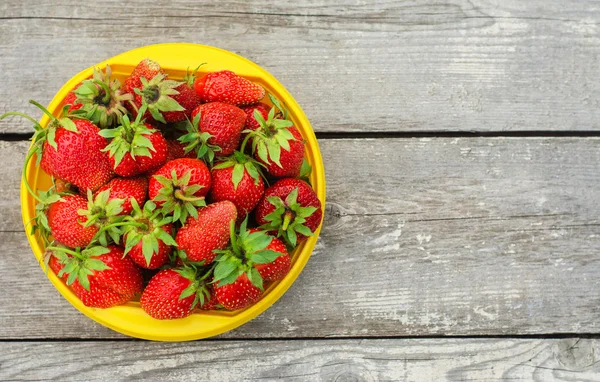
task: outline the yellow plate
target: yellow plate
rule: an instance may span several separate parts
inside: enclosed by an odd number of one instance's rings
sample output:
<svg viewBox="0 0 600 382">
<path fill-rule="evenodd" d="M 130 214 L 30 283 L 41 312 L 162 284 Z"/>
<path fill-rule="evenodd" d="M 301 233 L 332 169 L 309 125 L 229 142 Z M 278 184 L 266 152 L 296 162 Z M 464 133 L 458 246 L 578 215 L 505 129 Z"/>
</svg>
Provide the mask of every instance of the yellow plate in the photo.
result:
<svg viewBox="0 0 600 382">
<path fill-rule="evenodd" d="M 61 294 L 75 307 L 85 315 L 101 324 L 121 333 L 134 337 L 160 341 L 182 341 L 206 338 L 220 334 L 242 325 L 263 312 L 274 303 L 291 285 L 305 266 L 314 248 L 321 226 L 314 235 L 296 248 L 293 254 L 293 264 L 290 272 L 283 280 L 270 286 L 261 300 L 249 308 L 233 312 L 196 312 L 187 318 L 167 321 L 155 320 L 144 313 L 138 302 L 134 301 L 121 306 L 105 309 L 87 308 L 63 282 L 50 271 L 47 276 Z M 207 46 L 183 43 L 173 43 L 148 46 L 129 51 L 109 59 L 94 66 L 104 69 L 107 64 L 111 66 L 114 76 L 122 81 L 142 59 L 149 58 L 159 62 L 172 79 L 182 79 L 188 67 L 194 68 L 201 63 L 207 63 L 201 67 L 201 73 L 227 69 L 259 83 L 284 103 L 290 109 L 290 117 L 307 142 L 306 149 L 306 156 L 313 169 L 310 180 L 324 208 L 325 204 L 325 179 L 323 163 L 317 141 L 309 121 L 295 100 L 273 76 L 249 60 L 227 51 Z M 29 241 L 34 254 L 41 264 L 44 250 L 41 240 L 37 237 L 29 234 L 30 230 L 28 223 L 35 215 L 35 199 L 30 196 L 22 182 L 21 187 L 22 215 Z M 70 79 L 57 93 L 47 108 L 54 115 L 59 115 L 63 99 L 73 87 L 92 75 L 93 66 Z M 34 157 L 26 168 L 26 176 L 33 189 L 47 190 L 51 183 L 50 177 L 35 165 Z M 49 120 L 45 115 L 40 124 L 45 127 Z"/>
</svg>

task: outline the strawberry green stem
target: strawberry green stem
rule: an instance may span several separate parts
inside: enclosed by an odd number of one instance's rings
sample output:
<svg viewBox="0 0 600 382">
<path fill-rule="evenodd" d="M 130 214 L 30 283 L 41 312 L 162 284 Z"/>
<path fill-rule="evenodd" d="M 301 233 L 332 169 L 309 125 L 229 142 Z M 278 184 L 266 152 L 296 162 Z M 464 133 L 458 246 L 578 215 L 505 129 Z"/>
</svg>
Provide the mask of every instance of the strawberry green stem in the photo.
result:
<svg viewBox="0 0 600 382">
<path fill-rule="evenodd" d="M 176 198 L 183 201 L 189 202 L 193 202 L 197 201 L 202 200 L 205 198 L 203 197 L 189 197 L 184 194 L 180 189 L 177 189 L 174 193 L 175 198 Z"/>
<path fill-rule="evenodd" d="M 44 107 L 40 104 L 34 100 L 30 100 L 29 102 L 37 107 L 45 113 L 50 119 L 51 120 L 55 120 L 56 118 Z M 36 123 L 37 125 L 37 122 Z"/>
<path fill-rule="evenodd" d="M 38 202 L 43 203 L 45 202 L 38 196 L 36 192 L 34 192 L 28 182 L 26 174 L 27 170 L 27 166 L 30 160 L 35 152 L 35 150 L 30 150 L 26 158 L 25 163 L 23 167 L 22 174 L 23 183 L 24 183 L 27 190 Z"/>
<path fill-rule="evenodd" d="M 83 255 L 79 252 L 75 251 L 65 248 L 56 247 L 52 246 L 50 246 L 46 248 L 46 250 L 57 251 L 59 251 L 64 252 L 73 256 L 81 260 L 85 259 L 84 258 Z"/>
<path fill-rule="evenodd" d="M 102 100 L 103 103 L 106 104 L 109 102 L 111 96 L 110 94 L 110 90 L 109 85 L 102 81 L 94 81 L 94 83 L 100 86 L 101 86 L 104 91 L 105 94 Z"/>
<path fill-rule="evenodd" d="M 284 217 L 282 225 L 282 227 L 281 227 L 283 231 L 286 231 L 293 217 L 293 213 L 289 211 L 286 211 Z"/>
<path fill-rule="evenodd" d="M 19 116 L 27 119 L 33 123 L 34 124 L 34 128 L 36 131 L 40 128 L 38 121 L 37 121 L 33 118 L 23 113 L 17 112 L 8 112 L 0 116 L 0 120 L 1 120 L 9 116 Z"/>
<path fill-rule="evenodd" d="M 240 150 L 238 150 L 242 153 L 244 153 L 245 147 L 249 139 L 252 135 L 252 133 L 248 133 L 244 139 L 240 147 Z"/>
</svg>

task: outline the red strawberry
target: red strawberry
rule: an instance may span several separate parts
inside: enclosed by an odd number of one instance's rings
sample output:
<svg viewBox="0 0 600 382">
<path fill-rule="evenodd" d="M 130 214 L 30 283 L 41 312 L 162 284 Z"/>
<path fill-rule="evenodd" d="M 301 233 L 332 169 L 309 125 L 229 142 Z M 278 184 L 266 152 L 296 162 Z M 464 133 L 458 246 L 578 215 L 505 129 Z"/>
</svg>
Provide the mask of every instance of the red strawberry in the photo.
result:
<svg viewBox="0 0 600 382">
<path fill-rule="evenodd" d="M 237 216 L 237 212 L 234 204 L 228 201 L 221 201 L 223 202 L 214 203 L 198 210 L 197 217 L 191 216 L 187 219 L 186 224 L 178 231 L 175 239 L 179 248 L 184 251 L 189 261 L 196 262 L 204 261 L 205 265 L 211 263 L 216 255 L 213 251 L 222 249 L 226 247 L 229 240 L 230 224 L 236 220 Z"/>
<path fill-rule="evenodd" d="M 241 273 L 232 283 L 217 287 L 215 290 L 216 297 L 219 303 L 227 310 L 238 310 L 246 307 L 258 301 L 262 295 L 262 291 L 250 281 L 246 273 Z"/>
<path fill-rule="evenodd" d="M 271 108 L 270 106 L 266 104 L 261 102 L 254 105 L 243 107 L 242 109 L 246 114 L 246 120 L 245 129 L 256 130 L 260 127 L 259 123 L 256 119 L 254 115 L 255 110 L 259 112 L 263 119 L 267 120 L 269 112 Z"/>
<path fill-rule="evenodd" d="M 222 156 L 226 156 L 233 153 L 240 143 L 241 135 L 246 119 L 245 113 L 240 109 L 234 106 L 219 102 L 214 102 L 201 105 L 192 112 L 192 116 L 194 119 L 191 129 L 187 135 L 180 140 L 185 143 L 190 142 L 194 144 L 189 146 L 201 148 L 204 140 L 200 133 L 206 133 L 210 134 L 206 140 L 206 144 L 217 146 L 221 150 L 218 150 L 218 154 Z M 199 114 L 201 119 L 196 119 Z"/>
<path fill-rule="evenodd" d="M 278 181 L 266 190 L 264 196 L 256 207 L 255 212 L 256 221 L 263 228 L 277 233 L 277 237 L 282 237 L 284 241 L 294 247 L 317 229 L 322 220 L 322 212 L 321 203 L 316 194 L 309 184 L 299 179 L 285 178 Z"/>
<path fill-rule="evenodd" d="M 47 212 L 48 225 L 51 233 L 55 240 L 64 245 L 74 248 L 87 246 L 92 240 L 98 231 L 98 227 L 95 226 L 83 227 L 87 220 L 86 216 L 82 216 L 77 212 L 82 209 L 86 209 L 88 204 L 85 198 L 78 195 L 68 195 L 50 205 Z"/>
<path fill-rule="evenodd" d="M 101 151 L 106 147 L 106 140 L 97 133 L 101 130 L 89 121 L 78 119 L 73 120 L 67 117 L 55 118 L 50 112 L 37 102 L 29 101 L 41 110 L 51 119 L 47 127 L 43 128 L 31 117 L 25 117 L 34 122 L 35 133 L 32 138 L 33 143 L 26 161 L 35 153 L 42 168 L 45 172 L 54 177 L 63 180 L 76 186 L 81 189 L 88 189 L 95 190 L 110 180 L 114 175 L 110 166 L 108 155 Z M 13 115 L 25 116 L 20 113 L 9 112 L 2 115 L 0 119 Z"/>
<path fill-rule="evenodd" d="M 111 140 L 104 150 L 109 152 L 111 164 L 118 175 L 125 177 L 133 176 L 156 170 L 166 162 L 167 154 L 167 146 L 166 141 L 159 131 L 152 126 L 141 121 L 141 117 L 142 113 L 140 113 L 134 122 L 130 122 L 127 116 L 122 117 L 122 123 L 118 128 L 101 130 L 100 135 Z M 145 110 L 146 106 L 143 106 L 141 111 Z"/>
<path fill-rule="evenodd" d="M 265 96 L 265 91 L 263 87 L 244 78 L 235 74 L 234 72 L 225 70 L 217 72 L 209 73 L 200 78 L 196 79 L 194 86 L 196 92 L 203 102 L 222 102 L 238 106 L 243 106 L 253 104 L 258 102 Z"/>
<path fill-rule="evenodd" d="M 210 190 L 211 184 L 210 172 L 204 162 L 198 159 L 186 158 L 180 158 L 168 162 L 151 176 L 149 183 L 149 198 L 153 200 L 162 210 L 164 214 L 173 216 L 173 221 L 178 221 L 185 222 L 189 214 L 195 215 L 197 207 L 205 205 L 204 198 Z"/>
<path fill-rule="evenodd" d="M 208 296 L 207 288 L 202 278 L 198 278 L 198 272 L 195 268 L 183 268 L 169 269 L 161 271 L 152 278 L 143 293 L 140 300 L 140 304 L 143 310 L 153 318 L 162 320 L 183 318 L 189 316 L 198 303 L 202 304 Z"/>
<path fill-rule="evenodd" d="M 78 116 L 88 120 L 102 128 L 113 127 L 117 125 L 120 118 L 127 114 L 126 106 L 132 99 L 132 95 L 122 91 L 120 82 L 116 79 L 111 79 L 112 72 L 110 67 L 107 65 L 104 74 L 101 70 L 94 68 L 93 78 L 84 80 L 72 93 L 77 97 L 74 101 L 68 95 L 65 100 L 65 104 L 71 104 L 69 111 Z"/>
<path fill-rule="evenodd" d="M 219 250 L 214 270 L 213 281 L 217 285 L 215 291 L 218 300 L 224 308 L 231 310 L 241 309 L 257 301 L 263 293 L 263 280 L 273 280 L 283 278 L 290 268 L 289 256 L 283 243 L 263 231 L 255 229 L 246 229 L 247 219 L 240 224 L 239 233 L 235 233 L 235 226 L 231 224 L 231 244 L 224 250 Z"/>
<path fill-rule="evenodd" d="M 124 82 L 123 87 L 124 91 L 131 94 L 135 94 L 134 89 L 142 87 L 141 77 L 149 80 L 153 78 L 159 74 L 165 74 L 158 63 L 152 60 L 148 59 L 144 59 L 135 67 L 129 77 L 128 76 Z"/>
<path fill-rule="evenodd" d="M 69 183 L 63 180 L 59 179 L 53 179 L 55 191 L 57 193 L 72 193 L 76 192 L 76 191 L 73 186 Z"/>
<path fill-rule="evenodd" d="M 53 256 L 57 258 L 59 263 L 51 259 L 50 264 L 53 270 L 59 269 L 58 276 L 65 280 L 67 285 L 71 285 L 74 292 L 86 306 L 100 308 L 107 308 L 128 302 L 143 289 L 143 281 L 141 272 L 129 258 L 123 256 L 123 249 L 117 246 L 112 245 L 108 247 L 94 247 L 80 251 L 74 251 L 58 247 L 49 247 L 48 249 L 53 251 Z"/>
<path fill-rule="evenodd" d="M 174 228 L 169 219 L 165 219 L 152 201 L 147 201 L 142 210 L 135 200 L 133 203 L 133 213 L 124 220 L 132 224 L 125 225 L 125 231 L 124 236 L 126 245 L 125 254 L 129 255 L 135 263 L 144 268 L 151 269 L 156 269 L 166 264 L 173 247 L 177 244 L 171 235 Z"/>
<path fill-rule="evenodd" d="M 282 254 L 270 263 L 257 263 L 253 265 L 257 269 L 263 280 L 268 281 L 275 281 L 283 279 L 288 273 L 291 267 L 291 258 L 284 243 L 280 240 L 276 238 L 273 238 L 269 245 L 265 249 Z M 258 232 L 259 230 L 255 229 L 250 232 Z"/>
<path fill-rule="evenodd" d="M 174 89 L 179 93 L 170 96 L 183 107 L 184 111 L 169 111 L 162 113 L 166 121 L 183 121 L 187 118 L 191 118 L 192 111 L 201 104 L 201 100 L 194 90 L 194 82 L 196 78 L 196 72 L 199 67 L 192 72 L 188 70 L 181 84 Z"/>
<path fill-rule="evenodd" d="M 121 199 L 124 201 L 122 205 L 122 212 L 118 215 L 129 215 L 133 210 L 130 198 L 134 198 L 139 206 L 141 205 L 146 201 L 148 185 L 148 180 L 144 177 L 138 177 L 134 178 L 113 178 L 110 182 L 103 186 L 96 192 L 95 197 L 99 193 L 106 190 L 110 190 L 109 200 L 116 199 Z"/>
<path fill-rule="evenodd" d="M 210 194 L 210 199 L 214 202 L 228 200 L 234 203 L 238 212 L 238 222 L 241 222 L 256 206 L 264 194 L 264 182 L 261 176 L 258 168 L 252 159 L 241 152 L 236 152 L 233 156 L 215 165 L 211 171 L 212 183 Z"/>
<path fill-rule="evenodd" d="M 35 153 L 39 163 L 47 173 L 55 178 L 61 179 L 81 189 L 87 189 L 96 190 L 114 176 L 107 154 L 101 151 L 106 147 L 106 140 L 97 133 L 101 130 L 89 121 L 78 119 L 73 120 L 67 117 L 56 118 L 40 104 L 32 100 L 30 102 L 40 109 L 49 117 L 50 121 L 45 129 L 33 119 L 21 113 L 9 112 L 0 116 L 0 120 L 12 115 L 25 117 L 34 123 L 35 132 L 32 138 L 32 146 L 26 159 L 27 163 Z"/>
</svg>

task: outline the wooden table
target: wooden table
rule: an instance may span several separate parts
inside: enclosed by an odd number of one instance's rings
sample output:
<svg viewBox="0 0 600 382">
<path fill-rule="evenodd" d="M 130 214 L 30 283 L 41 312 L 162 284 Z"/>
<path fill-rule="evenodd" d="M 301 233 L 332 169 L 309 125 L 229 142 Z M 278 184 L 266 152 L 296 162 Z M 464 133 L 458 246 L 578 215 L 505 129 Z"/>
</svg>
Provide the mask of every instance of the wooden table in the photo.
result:
<svg viewBox="0 0 600 382">
<path fill-rule="evenodd" d="M 483 380 L 600 380 L 600 253 L 600 69 L 600 2 L 587 0 L 293 1 L 223 1 L 200 5 L 193 1 L 88 1 L 72 6 L 63 1 L 3 0 L 0 4 L 0 111 L 18 110 L 41 115 L 26 102 L 32 98 L 46 104 L 65 81 L 80 70 L 126 50 L 153 43 L 183 41 L 213 45 L 239 53 L 269 70 L 292 92 L 314 125 L 325 162 L 328 190 L 325 226 L 313 256 L 299 279 L 277 304 L 249 324 L 212 340 L 183 343 L 154 343 L 129 339 L 87 319 L 68 304 L 47 281 L 31 253 L 20 221 L 19 188 L 20 170 L 32 128 L 24 119 L 0 121 L 0 184 L 2 215 L 0 222 L 0 380 L 227 380 L 398 381 Z"/>
</svg>

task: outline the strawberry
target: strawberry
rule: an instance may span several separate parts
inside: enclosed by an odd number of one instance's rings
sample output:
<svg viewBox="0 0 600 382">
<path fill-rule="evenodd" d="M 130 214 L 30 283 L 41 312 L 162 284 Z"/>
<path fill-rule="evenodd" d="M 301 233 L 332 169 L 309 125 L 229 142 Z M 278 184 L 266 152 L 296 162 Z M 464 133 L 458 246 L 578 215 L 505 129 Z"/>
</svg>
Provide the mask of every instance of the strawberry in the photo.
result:
<svg viewBox="0 0 600 382">
<path fill-rule="evenodd" d="M 193 72 L 187 71 L 182 83 L 174 88 L 178 93 L 171 96 L 184 110 L 180 111 L 167 111 L 163 113 L 163 115 L 166 121 L 171 121 L 175 122 L 184 120 L 187 118 L 191 118 L 192 111 L 201 104 L 201 100 L 194 90 L 194 83 L 197 71 L 201 65 L 200 64 Z"/>
<path fill-rule="evenodd" d="M 260 127 L 252 132 L 252 151 L 255 158 L 265 165 L 268 173 L 276 177 L 297 177 L 300 173 L 304 157 L 304 141 L 300 133 L 290 120 L 281 119 L 275 118 L 275 106 L 269 112 L 267 120 L 265 120 L 259 111 L 255 109 L 254 116 Z"/>
<path fill-rule="evenodd" d="M 264 229 L 277 233 L 277 237 L 282 237 L 286 243 L 293 247 L 313 234 L 321 222 L 322 216 L 321 203 L 316 194 L 309 184 L 299 179 L 285 178 L 278 181 L 266 190 L 264 195 L 255 210 L 255 217 L 258 224 Z"/>
<path fill-rule="evenodd" d="M 226 200 L 233 202 L 238 212 L 238 222 L 241 222 L 255 207 L 263 196 L 265 187 L 259 165 L 250 156 L 243 154 L 243 146 L 240 151 L 236 151 L 233 155 L 216 164 L 211 171 L 212 185 L 209 196 L 211 201 L 216 202 Z"/>
<path fill-rule="evenodd" d="M 225 250 L 216 250 L 217 256 L 215 260 L 217 264 L 214 269 L 213 281 L 216 285 L 215 292 L 217 299 L 222 306 L 229 310 L 238 310 L 256 302 L 261 296 L 264 289 L 263 280 L 274 280 L 282 278 L 288 273 L 290 266 L 289 256 L 284 244 L 280 241 L 269 235 L 264 231 L 253 229 L 247 229 L 247 218 L 241 224 L 238 232 L 236 233 L 234 223 L 230 224 L 230 244 Z"/>
<path fill-rule="evenodd" d="M 132 300 L 134 296 L 143 290 L 143 281 L 141 272 L 129 258 L 123 256 L 123 249 L 117 246 L 112 245 L 108 247 L 94 247 L 75 251 L 60 247 L 48 247 L 56 260 L 50 259 L 50 266 L 67 284 L 71 286 L 78 298 L 88 307 L 107 308 L 125 303 Z"/>
<path fill-rule="evenodd" d="M 104 137 L 111 140 L 109 144 L 103 150 L 108 151 L 110 160 L 115 172 L 119 175 L 125 177 L 133 176 L 156 170 L 166 162 L 167 152 L 167 146 L 166 141 L 159 131 L 156 130 L 152 125 L 146 124 L 140 119 L 143 113 L 139 113 L 135 121 L 130 122 L 128 116 L 124 116 L 121 120 L 122 124 L 116 128 L 102 130 L 99 134 Z M 140 111 L 144 111 L 147 107 L 144 105 Z"/>
<path fill-rule="evenodd" d="M 64 117 L 57 119 L 50 112 L 37 102 L 32 100 L 29 102 L 41 109 L 51 120 L 45 129 L 33 118 L 18 112 L 9 112 L 0 116 L 0 120 L 13 115 L 21 116 L 33 122 L 35 131 L 32 140 L 32 146 L 27 155 L 24 167 L 26 168 L 29 161 L 35 153 L 37 159 L 37 164 L 41 166 L 44 171 L 55 178 L 61 179 L 81 189 L 88 189 L 95 190 L 110 180 L 114 175 L 110 165 L 108 155 L 102 152 L 106 145 L 106 140 L 97 133 L 101 130 L 89 121 Z"/>
<path fill-rule="evenodd" d="M 133 209 L 130 199 L 134 198 L 139 206 L 146 201 L 147 196 L 148 182 L 147 178 L 143 177 L 137 177 L 135 178 L 114 178 L 108 183 L 100 188 L 95 194 L 96 197 L 101 191 L 110 190 L 109 196 L 109 200 L 116 199 L 123 199 L 122 210 L 119 215 L 130 215 Z"/>
<path fill-rule="evenodd" d="M 135 94 L 134 89 L 143 87 L 142 86 L 141 78 L 150 79 L 154 78 L 157 74 L 165 74 L 158 63 L 152 60 L 148 59 L 144 59 L 135 67 L 130 75 L 125 80 L 123 85 L 123 89 L 126 93 Z"/>
<path fill-rule="evenodd" d="M 268 263 L 255 263 L 254 266 L 258 271 L 263 280 L 268 281 L 275 281 L 283 279 L 287 274 L 291 267 L 291 258 L 288 253 L 286 246 L 282 241 L 274 237 L 266 248 L 268 250 L 281 254 L 272 261 Z M 249 232 L 261 232 L 257 229 L 253 229 Z"/>
<path fill-rule="evenodd" d="M 87 201 L 81 195 L 68 195 L 51 204 L 47 210 L 47 220 L 49 231 L 56 241 L 66 246 L 74 248 L 88 246 L 98 231 L 98 227 L 94 226 L 84 226 L 87 220 L 86 216 L 80 216 L 78 211 L 87 208 Z"/>
<path fill-rule="evenodd" d="M 261 289 L 254 285 L 250 280 L 247 273 L 242 273 L 231 283 L 216 287 L 215 293 L 217 300 L 225 309 L 233 311 L 241 309 L 253 304 L 261 298 L 262 294 Z"/>
<path fill-rule="evenodd" d="M 198 210 L 196 217 L 190 216 L 187 220 L 185 225 L 178 231 L 175 239 L 180 250 L 184 251 L 189 261 L 196 262 L 204 261 L 205 265 L 211 263 L 216 255 L 213 251 L 225 248 L 229 240 L 230 235 L 230 223 L 235 222 L 237 217 L 237 213 L 234 203 L 227 201 L 214 203 Z"/>
<path fill-rule="evenodd" d="M 104 73 L 98 69 L 94 68 L 94 73 L 92 78 L 83 81 L 72 93 L 77 98 L 73 101 L 71 96 L 67 96 L 65 100 L 65 104 L 71 104 L 69 111 L 78 116 L 90 121 L 103 129 L 116 126 L 121 117 L 127 114 L 126 104 L 132 100 L 132 95 L 122 91 L 120 82 L 116 79 L 111 79 L 112 72 L 110 66 L 107 65 Z"/>
<path fill-rule="evenodd" d="M 209 155 L 207 161 L 210 162 L 214 156 L 213 152 L 217 151 L 220 155 L 224 156 L 231 155 L 240 144 L 241 134 L 245 124 L 246 116 L 242 110 L 234 106 L 219 102 L 214 102 L 201 105 L 192 112 L 193 121 L 188 127 L 188 133 L 180 138 L 181 143 L 189 143 L 186 147 L 187 152 L 194 149 L 198 157 L 206 159 L 205 155 Z"/>
<path fill-rule="evenodd" d="M 172 215 L 174 222 L 178 220 L 183 224 L 186 220 L 188 215 L 197 216 L 196 208 L 206 205 L 204 199 L 211 187 L 211 181 L 210 172 L 204 162 L 198 159 L 186 158 L 180 158 L 168 162 L 153 174 L 149 182 L 149 198 L 153 200 L 161 209 L 165 216 Z"/>
<path fill-rule="evenodd" d="M 155 202 L 147 201 L 142 210 L 135 200 L 132 200 L 133 213 L 124 219 L 126 223 L 133 223 L 125 226 L 125 231 L 124 236 L 126 245 L 124 254 L 128 254 L 134 262 L 143 268 L 152 269 L 156 269 L 166 264 L 173 247 L 177 245 L 172 236 L 173 226 L 170 218 L 164 218 L 156 207 Z"/>
<path fill-rule="evenodd" d="M 259 112 L 263 119 L 268 119 L 268 115 L 271 107 L 266 104 L 261 102 L 250 106 L 242 107 L 242 109 L 246 114 L 246 118 L 245 129 L 256 130 L 261 126 L 254 116 L 255 110 Z"/>
<path fill-rule="evenodd" d="M 193 310 L 198 304 L 203 305 L 209 296 L 205 280 L 208 273 L 198 278 L 199 270 L 192 267 L 181 267 L 161 271 L 152 278 L 146 287 L 140 299 L 140 305 L 145 312 L 152 317 L 159 320 L 183 318 L 192 314 Z"/>
<path fill-rule="evenodd" d="M 238 106 L 250 105 L 258 102 L 265 96 L 265 91 L 263 87 L 249 80 L 235 74 L 234 72 L 225 70 L 217 72 L 209 73 L 200 78 L 196 79 L 194 85 L 195 91 L 203 102 L 222 102 Z"/>
</svg>

